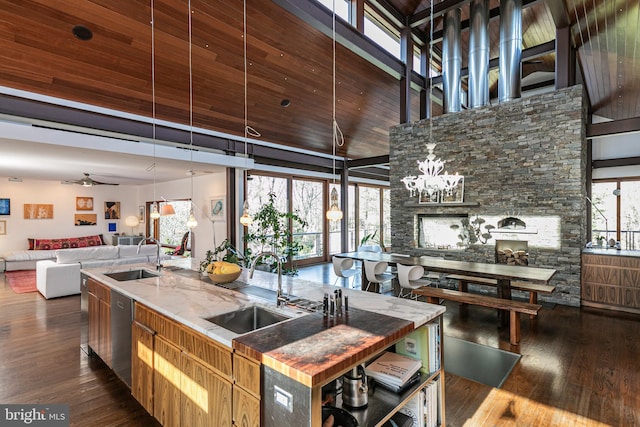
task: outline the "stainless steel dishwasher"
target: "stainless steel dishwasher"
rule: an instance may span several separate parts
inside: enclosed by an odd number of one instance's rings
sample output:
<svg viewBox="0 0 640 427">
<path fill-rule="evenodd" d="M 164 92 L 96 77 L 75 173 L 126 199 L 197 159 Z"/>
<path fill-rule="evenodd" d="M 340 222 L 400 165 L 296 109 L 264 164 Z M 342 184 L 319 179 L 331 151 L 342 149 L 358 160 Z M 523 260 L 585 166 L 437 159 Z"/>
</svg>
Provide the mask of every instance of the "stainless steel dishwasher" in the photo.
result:
<svg viewBox="0 0 640 427">
<path fill-rule="evenodd" d="M 133 301 L 130 297 L 126 296 L 111 288 L 111 327 L 112 349 L 112 370 L 131 388 L 131 342 L 132 338 L 131 333 L 134 311 Z"/>
</svg>

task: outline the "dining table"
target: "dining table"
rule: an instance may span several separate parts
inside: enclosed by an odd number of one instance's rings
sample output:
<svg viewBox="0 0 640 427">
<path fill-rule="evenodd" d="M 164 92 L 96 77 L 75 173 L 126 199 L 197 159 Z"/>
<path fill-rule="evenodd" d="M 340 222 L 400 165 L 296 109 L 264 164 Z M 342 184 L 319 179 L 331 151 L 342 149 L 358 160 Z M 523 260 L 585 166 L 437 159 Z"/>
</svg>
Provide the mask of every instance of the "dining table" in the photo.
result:
<svg viewBox="0 0 640 427">
<path fill-rule="evenodd" d="M 495 279 L 497 283 L 497 297 L 511 299 L 511 281 L 525 281 L 533 283 L 548 284 L 556 273 L 556 269 L 480 262 L 449 260 L 437 257 L 425 256 L 409 256 L 398 254 L 361 251 L 355 251 L 335 254 L 336 257 L 349 258 L 360 261 L 375 261 L 386 262 L 390 265 L 402 264 L 422 266 L 426 271 L 447 274 L 459 274 L 481 278 Z M 366 289 L 366 278 L 364 270 L 364 263 L 362 263 L 362 271 L 361 275 L 364 286 L 360 289 Z"/>
</svg>

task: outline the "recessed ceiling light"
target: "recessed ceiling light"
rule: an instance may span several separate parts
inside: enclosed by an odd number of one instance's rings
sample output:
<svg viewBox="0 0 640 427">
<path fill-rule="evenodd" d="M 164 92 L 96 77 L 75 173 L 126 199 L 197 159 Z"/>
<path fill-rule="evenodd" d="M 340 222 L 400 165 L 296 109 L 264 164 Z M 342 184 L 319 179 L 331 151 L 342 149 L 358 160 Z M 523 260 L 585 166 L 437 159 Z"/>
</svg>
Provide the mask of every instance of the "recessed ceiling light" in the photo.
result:
<svg viewBox="0 0 640 427">
<path fill-rule="evenodd" d="M 76 38 L 85 41 L 92 39 L 93 35 L 92 31 L 88 28 L 85 26 L 81 25 L 77 25 L 73 27 L 72 32 Z"/>
<path fill-rule="evenodd" d="M 291 102 L 289 99 L 282 99 L 280 105 L 285 108 L 289 106 Z"/>
</svg>

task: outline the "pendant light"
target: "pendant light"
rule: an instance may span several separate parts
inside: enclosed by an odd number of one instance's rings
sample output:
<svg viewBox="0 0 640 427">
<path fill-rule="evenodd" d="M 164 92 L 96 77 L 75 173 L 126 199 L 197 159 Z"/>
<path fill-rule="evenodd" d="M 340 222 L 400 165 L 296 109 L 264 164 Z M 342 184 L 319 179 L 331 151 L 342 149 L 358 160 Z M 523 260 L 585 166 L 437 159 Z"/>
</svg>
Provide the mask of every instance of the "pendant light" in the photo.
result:
<svg viewBox="0 0 640 427">
<path fill-rule="evenodd" d="M 189 35 L 189 111 L 190 133 L 190 164 L 191 168 L 190 173 L 190 191 L 191 195 L 189 216 L 186 225 L 191 230 L 196 227 L 197 227 L 198 223 L 194 215 L 193 202 L 194 193 L 193 188 L 193 174 L 194 176 L 193 167 L 193 88 L 192 53 L 192 16 L 193 12 L 191 8 L 191 0 L 188 1 L 189 32 L 188 37 Z"/>
<path fill-rule="evenodd" d="M 150 214 L 150 218 L 155 221 L 160 217 L 156 196 L 156 171 L 157 167 L 156 162 L 156 105 L 155 82 L 155 30 L 154 7 L 154 0 L 150 0 L 151 2 L 151 59 L 152 85 L 152 128 L 153 150 L 153 155 L 154 161 L 152 165 L 153 169 L 153 203 Z"/>
<path fill-rule="evenodd" d="M 248 114 L 247 91 L 248 82 L 247 81 L 247 15 L 246 0 L 243 0 L 243 47 L 244 93 L 244 143 L 245 159 L 247 156 L 248 132 L 251 131 L 253 136 L 259 137 L 261 134 L 248 126 Z M 239 220 L 239 221 L 245 228 L 252 224 L 252 219 L 249 213 L 249 206 L 245 194 L 245 199 L 243 205 L 243 213 Z"/>
<path fill-rule="evenodd" d="M 336 146 L 342 146 L 344 143 L 343 135 L 336 120 L 336 28 L 336 23 L 335 0 L 333 0 L 333 15 L 332 38 L 332 135 L 333 181 L 334 186 L 330 194 L 330 207 L 326 214 L 326 218 L 331 221 L 340 221 L 343 217 L 343 213 L 338 204 L 338 194 L 335 187 L 336 183 Z"/>
</svg>

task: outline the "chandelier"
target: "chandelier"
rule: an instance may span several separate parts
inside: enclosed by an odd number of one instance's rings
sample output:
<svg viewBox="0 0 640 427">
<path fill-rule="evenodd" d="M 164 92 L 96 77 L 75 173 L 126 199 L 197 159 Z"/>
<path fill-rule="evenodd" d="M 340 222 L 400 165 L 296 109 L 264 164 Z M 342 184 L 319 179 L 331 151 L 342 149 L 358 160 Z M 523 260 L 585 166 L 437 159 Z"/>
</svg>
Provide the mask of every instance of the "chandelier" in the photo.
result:
<svg viewBox="0 0 640 427">
<path fill-rule="evenodd" d="M 428 143 L 426 146 L 428 153 L 424 161 L 417 161 L 419 171 L 423 173 L 418 176 L 405 176 L 402 180 L 411 197 L 418 196 L 434 198 L 440 193 L 451 195 L 454 189 L 463 177 L 456 172 L 452 175 L 445 172 L 441 173 L 444 169 L 445 163 L 433 153 L 436 143 Z"/>
<path fill-rule="evenodd" d="M 445 163 L 433 153 L 436 143 L 433 143 L 433 116 L 432 99 L 433 85 L 431 73 L 433 61 L 433 0 L 430 1 L 430 27 L 429 50 L 429 57 L 427 66 L 428 74 L 427 79 L 429 86 L 429 133 L 428 142 L 426 146 L 428 153 L 424 161 L 417 161 L 419 170 L 422 174 L 418 176 L 408 175 L 401 179 L 409 193 L 411 197 L 418 196 L 420 199 L 427 198 L 431 201 L 438 201 L 438 196 L 443 195 L 451 196 L 453 192 L 463 177 L 457 173 L 451 175 L 444 171 Z"/>
</svg>

